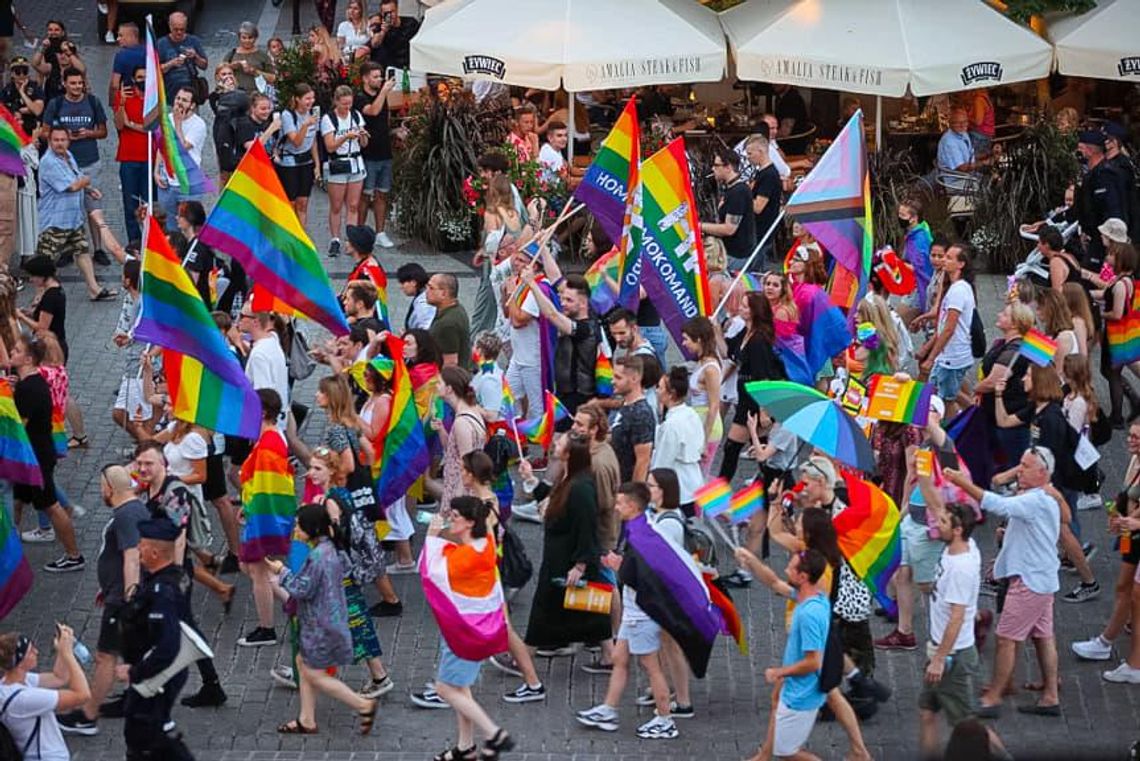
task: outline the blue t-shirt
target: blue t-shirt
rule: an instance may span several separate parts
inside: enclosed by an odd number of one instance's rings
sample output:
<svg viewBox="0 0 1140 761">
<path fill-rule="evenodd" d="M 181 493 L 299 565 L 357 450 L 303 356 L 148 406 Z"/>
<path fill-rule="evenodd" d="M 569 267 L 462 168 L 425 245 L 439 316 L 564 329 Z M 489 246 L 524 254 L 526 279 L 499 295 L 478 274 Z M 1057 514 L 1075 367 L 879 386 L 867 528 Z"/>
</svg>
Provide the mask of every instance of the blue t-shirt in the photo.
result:
<svg viewBox="0 0 1140 761">
<path fill-rule="evenodd" d="M 138 45 L 121 48 L 115 55 L 112 68 L 113 72 L 119 74 L 123 81 L 132 82 L 135 69 L 146 65 L 146 47 L 143 43 Z"/>
<path fill-rule="evenodd" d="M 167 36 L 160 38 L 157 43 L 157 49 L 160 60 L 164 64 L 174 59 L 182 52 L 193 52 L 205 59 L 206 55 L 200 40 L 197 36 L 188 34 L 181 42 L 176 44 Z M 177 89 L 184 86 L 192 86 L 194 77 L 199 76 L 200 71 L 191 59 L 183 66 L 170 67 L 164 74 L 164 82 L 168 99 L 172 99 Z"/>
<path fill-rule="evenodd" d="M 794 610 L 790 629 L 783 656 L 783 666 L 789 666 L 802 660 L 808 652 L 817 651 L 822 655 L 826 646 L 831 616 L 830 604 L 826 596 L 821 593 L 798 603 Z M 790 709 L 801 711 L 819 709 L 826 700 L 826 694 L 820 691 L 819 672 L 813 672 L 807 675 L 789 676 L 784 679 L 780 700 Z"/>
<path fill-rule="evenodd" d="M 103 106 L 97 97 L 89 95 L 76 102 L 69 101 L 66 96 L 62 95 L 51 100 L 44 109 L 43 123 L 50 127 L 60 126 L 73 132 L 83 129 L 93 130 L 107 121 Z M 98 143 L 95 138 L 86 138 L 78 140 L 73 139 L 70 146 L 71 153 L 79 167 L 87 167 L 99 163 L 99 152 Z"/>
</svg>

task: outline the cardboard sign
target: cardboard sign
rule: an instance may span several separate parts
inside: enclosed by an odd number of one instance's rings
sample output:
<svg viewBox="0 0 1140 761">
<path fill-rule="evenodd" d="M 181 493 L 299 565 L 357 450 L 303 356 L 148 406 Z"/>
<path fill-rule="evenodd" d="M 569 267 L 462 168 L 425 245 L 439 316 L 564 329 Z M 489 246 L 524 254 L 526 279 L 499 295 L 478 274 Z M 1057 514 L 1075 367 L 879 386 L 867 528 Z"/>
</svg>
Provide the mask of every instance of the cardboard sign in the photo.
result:
<svg viewBox="0 0 1140 761">
<path fill-rule="evenodd" d="M 932 393 L 931 386 L 915 380 L 901 381 L 885 375 L 875 375 L 872 380 L 869 392 L 870 400 L 866 414 L 870 418 L 884 421 L 906 423 L 922 426 L 926 425 L 928 418 Z"/>
</svg>

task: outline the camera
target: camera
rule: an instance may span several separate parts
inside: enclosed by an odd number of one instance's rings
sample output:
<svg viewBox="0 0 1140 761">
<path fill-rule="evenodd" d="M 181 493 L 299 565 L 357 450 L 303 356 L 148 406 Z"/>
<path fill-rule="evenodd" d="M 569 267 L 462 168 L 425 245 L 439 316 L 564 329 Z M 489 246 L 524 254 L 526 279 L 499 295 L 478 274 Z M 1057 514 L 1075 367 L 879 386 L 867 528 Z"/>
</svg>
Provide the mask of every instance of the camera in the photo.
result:
<svg viewBox="0 0 1140 761">
<path fill-rule="evenodd" d="M 382 30 L 382 24 L 373 24 L 369 27 L 372 34 L 379 34 Z"/>
</svg>

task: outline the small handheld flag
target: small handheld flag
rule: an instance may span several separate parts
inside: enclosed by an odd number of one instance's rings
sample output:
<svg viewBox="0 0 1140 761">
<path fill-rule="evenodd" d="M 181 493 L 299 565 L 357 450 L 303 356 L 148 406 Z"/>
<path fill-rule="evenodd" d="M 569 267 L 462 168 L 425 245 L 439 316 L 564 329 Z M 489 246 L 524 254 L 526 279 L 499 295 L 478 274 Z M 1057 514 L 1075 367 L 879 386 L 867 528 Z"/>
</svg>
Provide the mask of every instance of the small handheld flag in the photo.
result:
<svg viewBox="0 0 1140 761">
<path fill-rule="evenodd" d="M 1047 366 L 1052 362 L 1057 350 L 1058 342 L 1035 329 L 1030 329 L 1024 336 L 1018 353 L 1037 365 L 1043 367 Z"/>
<path fill-rule="evenodd" d="M 608 397 L 613 395 L 613 367 L 609 345 L 603 333 L 598 344 L 595 371 L 595 391 L 598 396 Z"/>
<path fill-rule="evenodd" d="M 712 518 L 731 509 L 731 490 L 727 481 L 718 477 L 694 491 L 694 501 L 700 509 L 703 516 L 707 518 Z"/>
<path fill-rule="evenodd" d="M 731 523 L 736 524 L 747 522 L 753 515 L 765 509 L 765 490 L 763 481 L 757 480 L 732 495 L 727 515 Z"/>
</svg>

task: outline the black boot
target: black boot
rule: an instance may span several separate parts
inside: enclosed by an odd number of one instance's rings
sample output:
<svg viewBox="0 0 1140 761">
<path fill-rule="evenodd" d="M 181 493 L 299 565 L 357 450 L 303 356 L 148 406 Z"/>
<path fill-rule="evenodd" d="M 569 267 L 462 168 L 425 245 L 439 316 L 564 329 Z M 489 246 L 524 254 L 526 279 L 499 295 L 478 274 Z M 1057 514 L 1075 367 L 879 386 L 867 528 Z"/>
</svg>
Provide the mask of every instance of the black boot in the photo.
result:
<svg viewBox="0 0 1140 761">
<path fill-rule="evenodd" d="M 202 707 L 217 707 L 222 705 L 227 701 L 227 696 L 219 682 L 212 682 L 203 684 L 197 693 L 182 698 L 181 703 L 182 705 L 193 708 Z"/>
<path fill-rule="evenodd" d="M 861 673 L 852 679 L 848 680 L 850 689 L 848 695 L 856 699 L 872 699 L 879 703 L 884 703 L 891 697 L 892 691 L 889 686 L 879 683 L 871 676 Z"/>
</svg>

